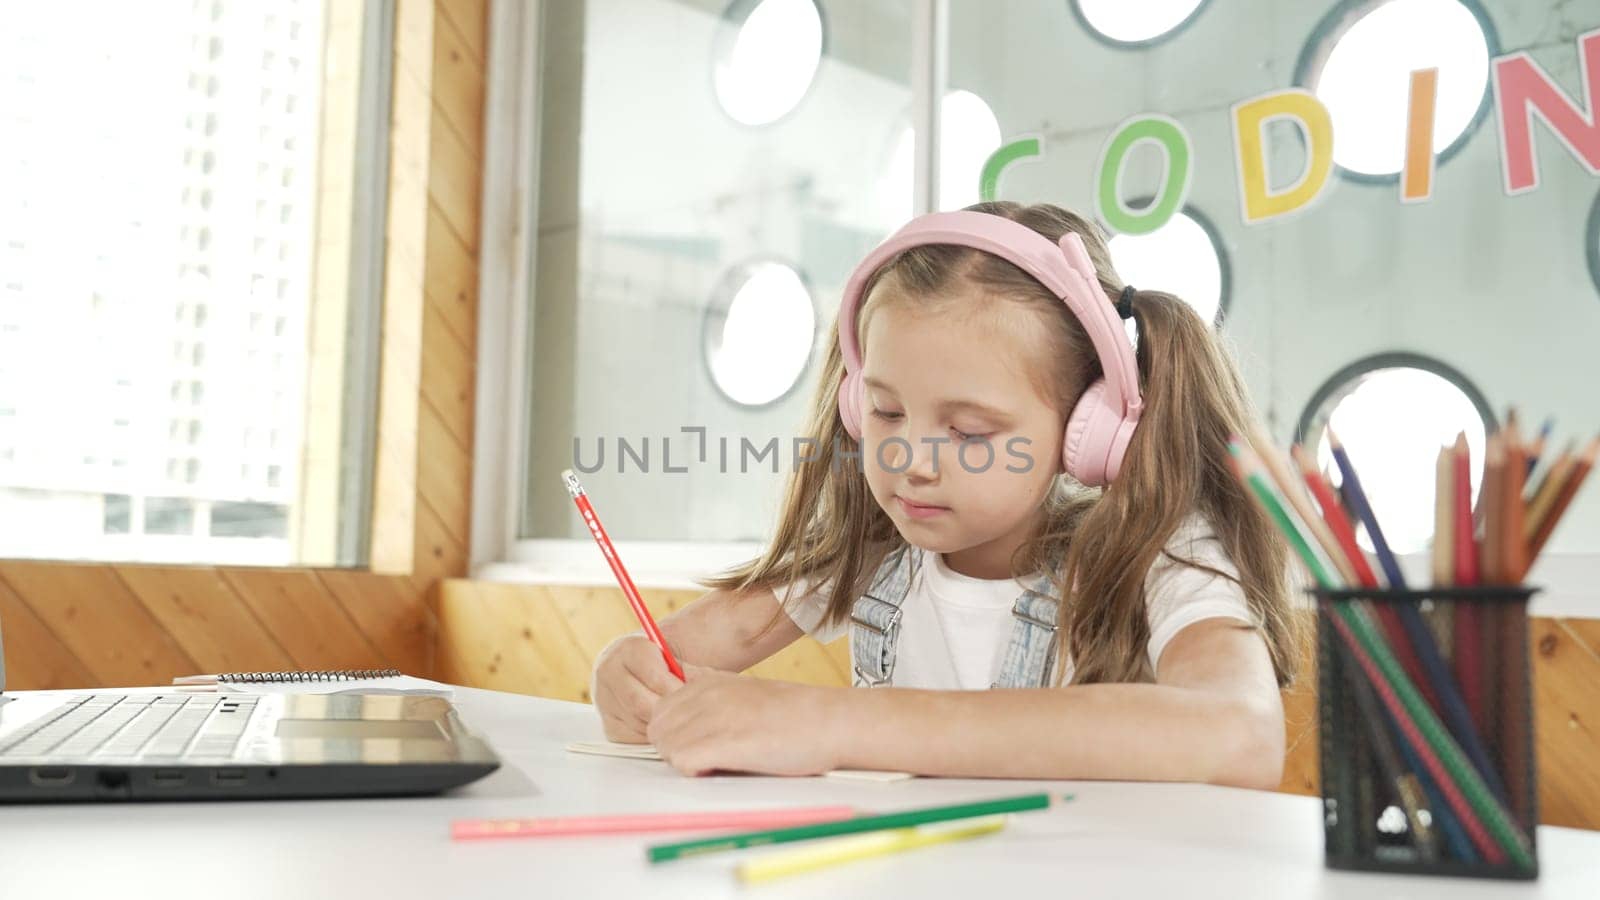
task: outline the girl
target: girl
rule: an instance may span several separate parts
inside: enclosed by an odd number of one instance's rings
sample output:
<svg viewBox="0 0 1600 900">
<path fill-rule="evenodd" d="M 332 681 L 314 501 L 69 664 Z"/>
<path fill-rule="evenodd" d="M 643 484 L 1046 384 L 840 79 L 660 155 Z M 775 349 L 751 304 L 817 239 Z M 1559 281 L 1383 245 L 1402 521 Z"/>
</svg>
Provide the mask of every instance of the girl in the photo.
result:
<svg viewBox="0 0 1600 900">
<path fill-rule="evenodd" d="M 1209 325 L 1175 296 L 1123 286 L 1096 226 L 1055 206 L 987 203 L 915 219 L 863 262 L 847 287 L 807 432 L 819 453 L 791 476 L 774 538 L 762 557 L 706 583 L 712 591 L 659 623 L 688 676 L 681 684 L 643 636 L 625 636 L 605 649 L 596 662 L 594 696 L 609 739 L 652 743 L 685 774 L 729 770 L 800 775 L 849 766 L 947 776 L 1200 781 L 1269 789 L 1281 781 L 1285 735 L 1279 688 L 1293 678 L 1299 638 L 1290 608 L 1286 545 L 1227 469 L 1227 439 L 1256 425 L 1239 376 Z M 849 633 L 856 685 L 878 689 L 822 688 L 736 676 L 806 633 L 825 642 Z M 1122 320 L 1131 318 L 1138 334 L 1135 353 Z"/>
</svg>

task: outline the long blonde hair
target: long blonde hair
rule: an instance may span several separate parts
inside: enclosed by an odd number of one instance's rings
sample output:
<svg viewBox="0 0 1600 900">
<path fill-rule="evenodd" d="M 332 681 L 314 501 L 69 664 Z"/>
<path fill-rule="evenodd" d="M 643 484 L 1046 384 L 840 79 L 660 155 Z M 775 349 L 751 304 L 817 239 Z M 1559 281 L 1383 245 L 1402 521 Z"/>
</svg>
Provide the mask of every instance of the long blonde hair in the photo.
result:
<svg viewBox="0 0 1600 900">
<path fill-rule="evenodd" d="M 1142 681 L 1152 677 L 1145 650 L 1149 635 L 1144 593 L 1145 577 L 1160 555 L 1229 578 L 1227 574 L 1166 552 L 1182 521 L 1195 512 L 1204 515 L 1238 573 L 1238 580 L 1268 648 L 1280 685 L 1291 682 L 1298 664 L 1302 627 L 1289 606 L 1288 549 L 1274 526 L 1251 500 L 1228 469 L 1228 437 L 1255 434 L 1256 418 L 1236 366 L 1213 329 L 1184 302 L 1168 293 L 1138 290 L 1131 301 L 1138 334 L 1136 359 L 1145 408 L 1116 481 L 1106 490 L 1090 490 L 1059 477 L 1047 500 L 1043 524 L 1012 558 L 1014 574 L 1048 573 L 1060 594 L 1060 653 L 1071 657 L 1074 683 Z M 709 589 L 779 589 L 801 578 L 830 586 L 826 619 L 842 623 L 882 558 L 904 543 L 887 514 L 874 501 L 855 457 L 862 448 L 844 429 L 835 404 L 844 366 L 835 328 L 805 431 L 819 453 L 790 475 L 775 535 L 763 556 L 704 582 Z M 1037 373 L 1039 387 L 1065 417 L 1102 368 L 1085 331 L 1063 303 L 1018 267 L 992 254 L 954 245 L 924 245 L 902 252 L 880 269 L 869 286 L 856 323 L 861 345 L 872 312 L 886 305 L 944 303 L 970 284 L 990 303 L 1014 303 L 1039 317 L 1053 370 Z M 1058 206 L 991 202 L 967 208 L 1011 219 L 1056 242 L 1070 230 L 1082 236 L 1110 303 L 1125 287 L 1112 267 L 1104 236 L 1096 225 Z"/>
</svg>

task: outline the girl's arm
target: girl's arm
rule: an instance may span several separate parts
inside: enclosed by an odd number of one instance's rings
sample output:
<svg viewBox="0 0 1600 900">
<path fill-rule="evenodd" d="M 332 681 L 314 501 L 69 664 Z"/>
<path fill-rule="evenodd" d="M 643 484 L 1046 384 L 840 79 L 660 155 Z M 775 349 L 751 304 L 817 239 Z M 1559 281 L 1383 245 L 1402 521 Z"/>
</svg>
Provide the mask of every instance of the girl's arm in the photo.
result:
<svg viewBox="0 0 1600 900">
<path fill-rule="evenodd" d="M 718 590 L 707 593 L 684 608 L 662 619 L 658 624 L 674 655 L 692 673 L 696 667 L 738 672 L 762 660 L 793 642 L 803 632 L 780 608 L 770 588 L 741 594 Z M 590 691 L 608 740 L 637 743 L 645 741 L 647 728 L 661 698 L 680 689 L 681 683 L 668 669 L 659 649 L 638 632 L 614 640 L 597 655 Z"/>
<path fill-rule="evenodd" d="M 648 731 L 671 764 L 688 773 L 724 769 L 803 774 L 840 767 L 894 770 L 942 776 L 1191 781 L 1270 789 L 1281 781 L 1285 741 L 1282 705 L 1269 657 L 1259 634 L 1231 620 L 1211 619 L 1187 627 L 1169 643 L 1159 662 L 1157 684 L 1103 684 L 1027 690 L 953 691 L 822 689 L 748 679 L 691 676 L 688 687 L 664 698 Z"/>
<path fill-rule="evenodd" d="M 763 588 L 741 593 L 722 590 L 711 591 L 661 620 L 659 625 L 669 645 L 684 663 L 732 672 L 743 671 L 782 650 L 804 634 L 800 627 L 782 610 L 772 589 Z"/>
<path fill-rule="evenodd" d="M 1285 745 L 1282 701 L 1267 652 L 1258 634 L 1230 620 L 1212 619 L 1186 628 L 1171 641 L 1159 662 L 1157 684 L 1102 684 L 1051 689 L 966 692 L 908 691 L 855 691 L 840 706 L 838 766 L 900 770 L 932 775 L 1125 780 L 1193 781 L 1272 789 L 1281 782 Z"/>
</svg>

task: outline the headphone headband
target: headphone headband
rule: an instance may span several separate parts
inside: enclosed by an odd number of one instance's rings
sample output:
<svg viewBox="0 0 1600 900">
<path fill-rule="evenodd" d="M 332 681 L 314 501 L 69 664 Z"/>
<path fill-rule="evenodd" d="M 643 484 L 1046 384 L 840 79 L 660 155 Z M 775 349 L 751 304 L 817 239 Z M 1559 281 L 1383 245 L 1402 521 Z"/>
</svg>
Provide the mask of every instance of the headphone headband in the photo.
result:
<svg viewBox="0 0 1600 900">
<path fill-rule="evenodd" d="M 1100 287 L 1096 270 L 1078 234 L 1069 231 L 1057 245 L 1026 226 L 995 214 L 965 210 L 927 214 L 913 219 L 877 247 L 856 267 L 845 287 L 836 321 L 846 373 L 858 374 L 863 366 L 857 337 L 856 315 L 867 283 L 884 264 L 903 251 L 918 246 L 942 244 L 965 246 L 993 254 L 1018 266 L 1064 302 L 1084 328 L 1102 364 L 1108 393 L 1119 402 L 1122 418 L 1136 421 L 1143 406 L 1138 387 L 1136 360 L 1116 308 Z"/>
</svg>

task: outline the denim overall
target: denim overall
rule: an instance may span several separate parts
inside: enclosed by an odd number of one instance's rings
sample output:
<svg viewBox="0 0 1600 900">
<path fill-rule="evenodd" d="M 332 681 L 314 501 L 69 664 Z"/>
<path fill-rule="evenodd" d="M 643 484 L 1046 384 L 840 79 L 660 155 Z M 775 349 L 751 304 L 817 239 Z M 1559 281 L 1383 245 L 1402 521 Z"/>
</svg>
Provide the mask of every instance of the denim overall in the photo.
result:
<svg viewBox="0 0 1600 900">
<path fill-rule="evenodd" d="M 866 593 L 854 602 L 850 618 L 850 641 L 855 687 L 891 686 L 905 598 L 921 564 L 922 554 L 911 546 L 903 546 L 890 554 L 879 566 Z M 1055 659 L 1058 601 L 1040 590 L 1048 590 L 1048 580 L 1039 576 L 1028 583 L 1012 608 L 1013 626 L 994 688 L 1026 688 L 1047 686 Z"/>
</svg>

